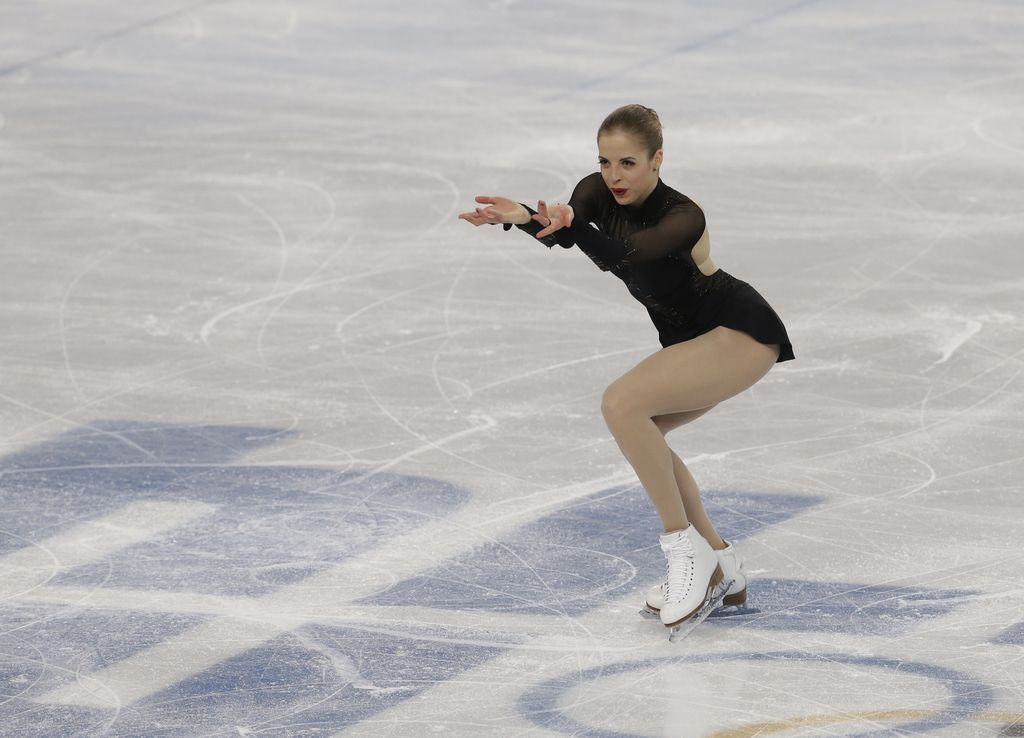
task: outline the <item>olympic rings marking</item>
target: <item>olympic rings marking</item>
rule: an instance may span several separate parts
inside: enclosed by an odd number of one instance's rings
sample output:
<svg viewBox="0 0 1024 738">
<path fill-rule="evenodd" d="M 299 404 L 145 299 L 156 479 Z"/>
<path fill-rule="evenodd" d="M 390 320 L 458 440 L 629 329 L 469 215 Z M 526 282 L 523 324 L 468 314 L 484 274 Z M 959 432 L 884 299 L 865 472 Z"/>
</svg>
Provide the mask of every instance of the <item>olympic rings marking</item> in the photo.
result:
<svg viewBox="0 0 1024 738">
<path fill-rule="evenodd" d="M 587 738 L 646 738 L 640 734 L 624 733 L 585 725 L 564 715 L 558 705 L 559 695 L 581 683 L 602 677 L 627 673 L 663 664 L 706 663 L 721 661 L 813 661 L 893 669 L 902 673 L 930 678 L 943 684 L 950 692 L 951 700 L 944 710 L 921 713 L 908 711 L 900 716 L 913 719 L 884 730 L 858 734 L 848 738 L 875 738 L 892 735 L 894 731 L 906 733 L 922 733 L 948 727 L 975 717 L 991 705 L 993 688 L 961 672 L 932 664 L 877 657 L 861 657 L 842 654 L 821 654 L 790 651 L 779 652 L 694 655 L 627 661 L 592 668 L 541 682 L 525 692 L 518 701 L 519 712 L 528 720 L 547 729 Z"/>
</svg>

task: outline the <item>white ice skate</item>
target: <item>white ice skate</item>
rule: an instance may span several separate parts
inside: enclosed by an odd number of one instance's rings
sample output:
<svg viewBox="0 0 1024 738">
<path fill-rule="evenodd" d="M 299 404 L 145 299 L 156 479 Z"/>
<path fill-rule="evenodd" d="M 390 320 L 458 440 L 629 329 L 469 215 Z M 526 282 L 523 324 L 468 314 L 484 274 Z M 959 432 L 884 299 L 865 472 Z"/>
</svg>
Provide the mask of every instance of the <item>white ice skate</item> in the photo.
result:
<svg viewBox="0 0 1024 738">
<path fill-rule="evenodd" d="M 745 603 L 747 598 L 747 581 L 742 569 L 743 565 L 738 553 L 732 544 L 727 542 L 726 548 L 716 551 L 719 563 L 723 573 L 723 580 L 728 586 L 720 597 L 712 598 L 719 601 L 711 611 L 720 607 L 736 607 L 738 611 Z M 664 605 L 667 582 L 652 586 L 647 592 L 645 605 L 641 612 L 645 617 L 660 618 L 660 611 Z"/>
<path fill-rule="evenodd" d="M 666 556 L 668 568 L 664 599 L 659 613 L 662 623 L 671 630 L 670 639 L 675 640 L 678 633 L 685 629 L 687 633 L 710 613 L 716 594 L 724 597 L 724 590 L 719 586 L 724 576 L 715 552 L 692 525 L 685 530 L 662 535 L 660 539 L 661 547 Z"/>
</svg>

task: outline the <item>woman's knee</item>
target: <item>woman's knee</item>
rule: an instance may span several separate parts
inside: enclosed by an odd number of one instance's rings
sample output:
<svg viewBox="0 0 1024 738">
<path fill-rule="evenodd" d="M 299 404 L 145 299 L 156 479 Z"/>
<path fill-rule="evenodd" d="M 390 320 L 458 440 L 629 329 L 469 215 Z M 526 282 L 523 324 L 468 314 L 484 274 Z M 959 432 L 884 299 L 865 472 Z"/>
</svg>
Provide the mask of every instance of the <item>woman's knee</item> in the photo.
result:
<svg viewBox="0 0 1024 738">
<path fill-rule="evenodd" d="M 635 393 L 631 392 L 627 383 L 620 379 L 613 382 L 607 387 L 602 396 L 601 411 L 607 425 L 611 427 L 639 413 L 635 397 Z"/>
</svg>

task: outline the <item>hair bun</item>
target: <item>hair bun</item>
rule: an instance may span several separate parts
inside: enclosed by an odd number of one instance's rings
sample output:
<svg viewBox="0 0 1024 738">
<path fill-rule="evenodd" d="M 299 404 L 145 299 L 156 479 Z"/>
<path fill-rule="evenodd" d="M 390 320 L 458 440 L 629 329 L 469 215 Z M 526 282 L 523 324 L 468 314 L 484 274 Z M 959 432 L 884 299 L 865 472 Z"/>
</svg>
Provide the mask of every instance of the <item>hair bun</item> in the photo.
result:
<svg viewBox="0 0 1024 738">
<path fill-rule="evenodd" d="M 599 128 L 597 136 L 614 131 L 622 131 L 636 136 L 645 146 L 650 156 L 663 147 L 662 125 L 656 110 L 640 104 L 627 104 L 616 109 L 606 117 Z"/>
</svg>

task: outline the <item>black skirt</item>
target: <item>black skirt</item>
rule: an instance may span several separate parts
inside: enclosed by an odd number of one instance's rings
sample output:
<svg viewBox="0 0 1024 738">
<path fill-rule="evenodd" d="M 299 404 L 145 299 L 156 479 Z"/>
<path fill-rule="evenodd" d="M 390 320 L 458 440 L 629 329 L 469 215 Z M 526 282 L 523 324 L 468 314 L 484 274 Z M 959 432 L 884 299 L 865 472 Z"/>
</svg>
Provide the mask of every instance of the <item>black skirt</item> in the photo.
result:
<svg viewBox="0 0 1024 738">
<path fill-rule="evenodd" d="M 669 346 L 689 340 L 721 326 L 744 332 L 762 344 L 779 344 L 780 352 L 776 363 L 795 359 L 792 345 L 783 322 L 765 299 L 749 284 L 720 270 L 716 277 L 716 287 L 701 299 L 700 304 L 685 325 L 659 320 L 652 313 L 662 346 Z"/>
</svg>

